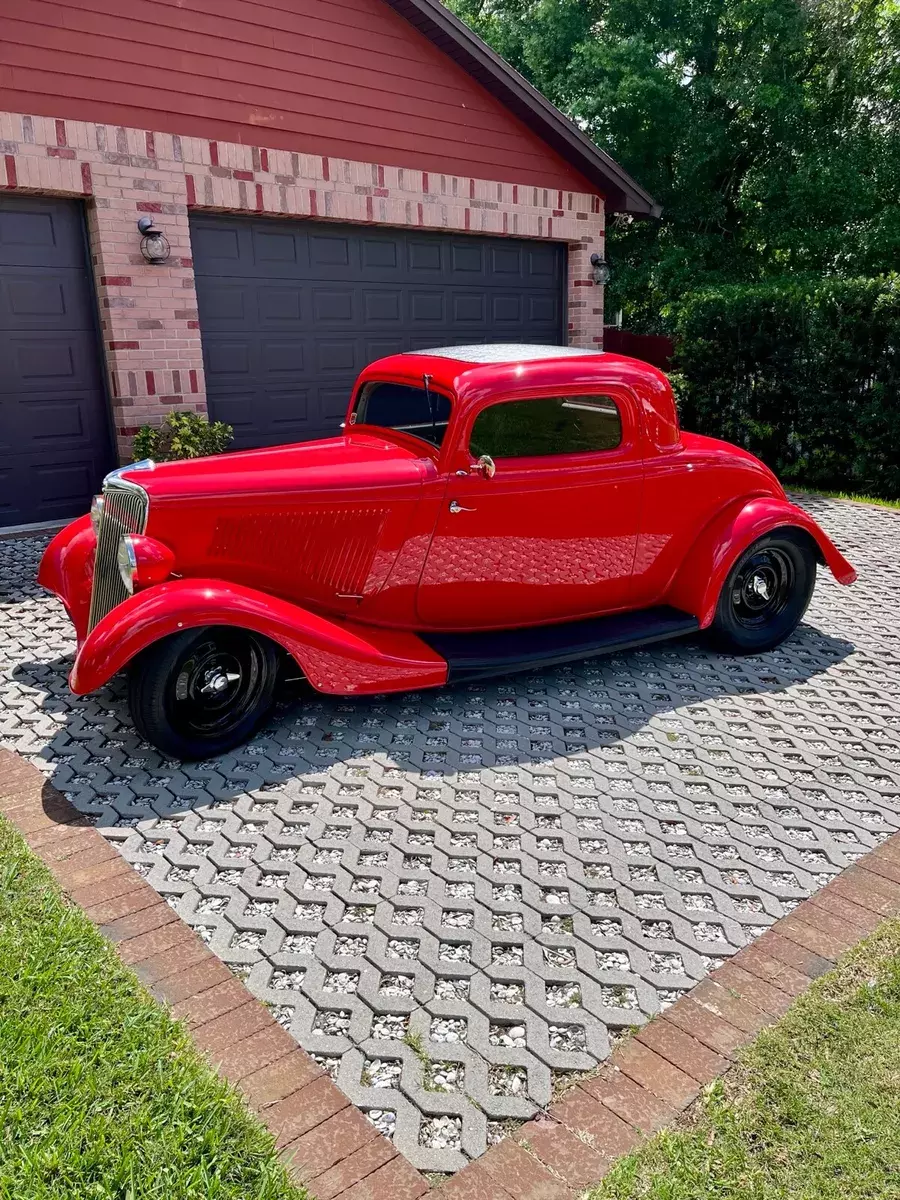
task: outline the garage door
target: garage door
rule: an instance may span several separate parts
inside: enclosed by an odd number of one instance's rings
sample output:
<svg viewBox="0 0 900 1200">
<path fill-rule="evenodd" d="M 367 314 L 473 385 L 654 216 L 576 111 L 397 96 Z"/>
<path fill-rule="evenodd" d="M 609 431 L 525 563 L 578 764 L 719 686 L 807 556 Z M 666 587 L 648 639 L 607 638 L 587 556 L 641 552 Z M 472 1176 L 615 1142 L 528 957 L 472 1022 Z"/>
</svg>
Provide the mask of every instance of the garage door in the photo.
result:
<svg viewBox="0 0 900 1200">
<path fill-rule="evenodd" d="M 250 447 L 307 439 L 337 433 L 356 374 L 373 359 L 399 351 L 440 345 L 495 341 L 563 342 L 564 247 L 551 243 L 448 235 L 307 222 L 200 216 L 191 219 L 191 232 L 210 415 L 234 426 L 236 446 Z"/>
<path fill-rule="evenodd" d="M 105 473 L 113 465 L 107 406 L 102 386 L 93 294 L 87 263 L 82 208 L 76 202 L 27 198 L 0 198 L 0 472 L 0 526 L 63 519 L 85 512 Z"/>
</svg>

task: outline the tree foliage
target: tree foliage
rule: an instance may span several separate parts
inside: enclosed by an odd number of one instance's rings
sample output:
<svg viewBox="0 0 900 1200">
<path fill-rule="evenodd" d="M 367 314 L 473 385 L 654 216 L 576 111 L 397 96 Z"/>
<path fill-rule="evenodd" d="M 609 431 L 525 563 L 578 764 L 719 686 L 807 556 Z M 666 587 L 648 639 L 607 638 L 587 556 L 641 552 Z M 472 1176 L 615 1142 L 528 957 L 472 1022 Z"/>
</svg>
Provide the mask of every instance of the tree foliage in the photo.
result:
<svg viewBox="0 0 900 1200">
<path fill-rule="evenodd" d="M 753 283 L 794 273 L 855 277 L 882 273 L 900 264 L 900 3 L 896 0 L 448 0 L 451 7 L 632 174 L 665 207 L 662 221 L 611 221 L 608 251 L 615 270 L 607 307 L 624 309 L 627 328 L 663 331 L 673 323 L 679 297 L 698 288 L 733 282 Z"/>
</svg>

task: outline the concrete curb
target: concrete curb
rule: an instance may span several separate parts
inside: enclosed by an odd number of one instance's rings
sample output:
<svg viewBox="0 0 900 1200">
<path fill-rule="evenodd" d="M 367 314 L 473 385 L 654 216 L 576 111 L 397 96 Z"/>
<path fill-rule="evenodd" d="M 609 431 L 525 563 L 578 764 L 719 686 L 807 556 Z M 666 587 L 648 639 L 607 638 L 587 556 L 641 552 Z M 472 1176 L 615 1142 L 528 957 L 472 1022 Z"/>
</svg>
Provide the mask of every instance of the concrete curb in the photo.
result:
<svg viewBox="0 0 900 1200">
<path fill-rule="evenodd" d="M 190 1029 L 197 1046 L 272 1131 L 294 1177 L 321 1200 L 418 1200 L 430 1185 L 371 1124 L 268 1011 L 87 820 L 33 766 L 9 750 L 0 750 L 0 809 L 53 874 L 70 900 L 82 908 L 156 998 Z M 571 1200 L 606 1174 L 615 1159 L 676 1118 L 764 1027 L 779 1019 L 812 982 L 886 918 L 900 915 L 900 834 L 893 835 L 773 925 L 613 1052 L 596 1075 L 575 1085 L 545 1112 L 465 1167 L 439 1189 L 442 1200 Z"/>
</svg>

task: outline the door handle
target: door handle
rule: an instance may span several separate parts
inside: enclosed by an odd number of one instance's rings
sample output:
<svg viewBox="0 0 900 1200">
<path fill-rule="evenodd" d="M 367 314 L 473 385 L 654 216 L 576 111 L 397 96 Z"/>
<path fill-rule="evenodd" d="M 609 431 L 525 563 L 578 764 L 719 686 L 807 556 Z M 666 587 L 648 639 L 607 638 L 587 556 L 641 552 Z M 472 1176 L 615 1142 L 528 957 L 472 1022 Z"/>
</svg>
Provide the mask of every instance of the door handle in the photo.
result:
<svg viewBox="0 0 900 1200">
<path fill-rule="evenodd" d="M 475 511 L 475 509 L 460 505 L 456 500 L 452 500 L 449 506 L 449 510 L 453 515 L 461 512 L 468 512 Z"/>
</svg>

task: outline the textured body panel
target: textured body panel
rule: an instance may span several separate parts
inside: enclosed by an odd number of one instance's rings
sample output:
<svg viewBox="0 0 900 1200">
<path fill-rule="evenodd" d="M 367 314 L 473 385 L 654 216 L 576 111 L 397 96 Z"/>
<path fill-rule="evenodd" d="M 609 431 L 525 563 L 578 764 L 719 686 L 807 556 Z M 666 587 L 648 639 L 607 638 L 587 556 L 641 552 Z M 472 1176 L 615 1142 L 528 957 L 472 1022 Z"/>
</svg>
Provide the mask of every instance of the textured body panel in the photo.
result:
<svg viewBox="0 0 900 1200">
<path fill-rule="evenodd" d="M 289 563 L 298 583 L 305 577 L 319 589 L 340 595 L 363 594 L 389 511 L 383 508 L 311 506 L 289 515 L 275 513 L 236 517 L 222 516 L 216 524 L 210 549 L 211 560 L 223 558 L 252 570 L 279 557 Z"/>
</svg>

